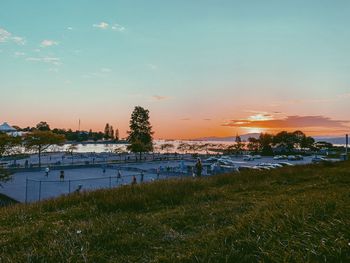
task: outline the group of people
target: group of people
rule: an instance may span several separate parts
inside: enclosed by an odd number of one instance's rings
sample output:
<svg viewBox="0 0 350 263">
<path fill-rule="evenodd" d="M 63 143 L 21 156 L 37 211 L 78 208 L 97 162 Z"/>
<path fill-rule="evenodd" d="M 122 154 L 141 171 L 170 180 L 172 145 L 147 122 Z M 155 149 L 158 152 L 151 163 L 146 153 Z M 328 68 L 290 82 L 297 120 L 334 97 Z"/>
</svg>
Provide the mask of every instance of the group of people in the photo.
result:
<svg viewBox="0 0 350 263">
<path fill-rule="evenodd" d="M 60 180 L 63 181 L 64 181 L 64 176 L 65 178 L 64 174 L 64 170 L 60 170 Z M 48 167 L 46 168 L 45 169 L 45 176 L 48 178 L 50 170 L 50 168 Z"/>
<path fill-rule="evenodd" d="M 194 167 L 192 167 L 193 177 L 200 177 L 202 176 L 203 166 L 200 158 L 198 158 Z M 122 180 L 122 174 L 120 170 L 118 170 L 117 173 L 117 184 L 119 180 Z M 131 184 L 133 185 L 137 184 L 137 179 L 136 175 L 133 175 L 132 177 Z M 157 179 L 158 181 L 160 177 L 161 167 L 160 167 L 156 169 L 156 173 Z M 64 170 L 61 170 L 60 173 L 60 180 L 63 182 L 65 177 Z M 141 171 L 140 176 L 140 183 L 143 183 L 144 181 L 144 173 L 145 172 Z M 45 170 L 45 176 L 48 177 L 49 175 L 50 169 L 48 166 Z M 106 171 L 106 167 L 104 166 L 103 165 L 102 170 L 103 175 L 105 175 Z M 80 192 L 81 188 L 81 186 L 79 190 Z"/>
</svg>

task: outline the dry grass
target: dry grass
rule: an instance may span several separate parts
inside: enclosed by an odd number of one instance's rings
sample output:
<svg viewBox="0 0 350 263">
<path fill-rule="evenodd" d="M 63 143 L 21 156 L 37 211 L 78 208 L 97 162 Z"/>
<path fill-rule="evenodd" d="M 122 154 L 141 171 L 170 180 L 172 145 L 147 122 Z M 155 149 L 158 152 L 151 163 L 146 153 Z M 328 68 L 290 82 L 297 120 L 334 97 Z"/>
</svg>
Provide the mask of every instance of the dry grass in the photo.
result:
<svg viewBox="0 0 350 263">
<path fill-rule="evenodd" d="M 249 172 L 192 180 L 162 181 L 150 184 L 140 185 L 73 195 L 26 206 L 20 204 L 0 209 L 0 262 L 349 262 L 350 254 L 350 196 L 349 192 L 350 180 L 350 162 L 333 165 L 313 165 L 280 169 L 271 171 Z"/>
</svg>

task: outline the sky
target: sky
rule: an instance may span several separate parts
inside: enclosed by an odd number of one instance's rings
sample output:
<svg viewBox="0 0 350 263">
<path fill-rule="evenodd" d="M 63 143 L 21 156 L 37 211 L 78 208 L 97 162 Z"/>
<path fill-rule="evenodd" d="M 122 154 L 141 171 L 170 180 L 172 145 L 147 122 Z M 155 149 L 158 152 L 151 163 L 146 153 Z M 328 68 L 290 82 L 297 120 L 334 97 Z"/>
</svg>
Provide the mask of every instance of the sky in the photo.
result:
<svg viewBox="0 0 350 263">
<path fill-rule="evenodd" d="M 179 0 L 175 1 L 157 0 L 73 0 L 48 1 L 40 0 L 1 0 L 0 9 L 0 121 L 23 127 L 32 126 L 41 121 L 47 121 L 51 127 L 78 129 L 79 118 L 83 130 L 102 130 L 107 122 L 119 129 L 121 135 L 125 136 L 133 108 L 139 105 L 149 109 L 155 138 L 180 139 L 214 136 L 222 137 L 255 132 L 277 132 L 281 130 L 302 130 L 311 135 L 340 135 L 350 132 L 350 0 L 284 0 L 250 0 L 246 1 L 226 0 Z"/>
</svg>

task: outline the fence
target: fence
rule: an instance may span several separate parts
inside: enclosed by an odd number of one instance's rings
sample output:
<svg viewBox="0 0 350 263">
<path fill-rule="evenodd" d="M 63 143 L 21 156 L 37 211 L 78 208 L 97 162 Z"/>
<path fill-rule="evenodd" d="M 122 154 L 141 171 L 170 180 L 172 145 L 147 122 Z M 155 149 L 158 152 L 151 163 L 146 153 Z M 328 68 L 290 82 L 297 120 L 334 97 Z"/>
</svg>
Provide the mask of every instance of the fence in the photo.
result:
<svg viewBox="0 0 350 263">
<path fill-rule="evenodd" d="M 131 184 L 134 176 L 136 177 L 137 182 L 148 182 L 156 180 L 165 179 L 169 177 L 167 175 L 161 174 L 158 176 L 155 174 L 144 173 L 142 177 L 140 173 L 136 174 L 130 175 L 124 175 L 120 177 L 116 176 L 103 177 L 85 178 L 80 179 L 58 180 L 46 180 L 26 179 L 25 198 L 25 203 L 28 203 L 42 200 L 57 197 L 61 195 L 70 194 L 70 193 L 83 191 L 117 187 L 122 185 Z"/>
</svg>

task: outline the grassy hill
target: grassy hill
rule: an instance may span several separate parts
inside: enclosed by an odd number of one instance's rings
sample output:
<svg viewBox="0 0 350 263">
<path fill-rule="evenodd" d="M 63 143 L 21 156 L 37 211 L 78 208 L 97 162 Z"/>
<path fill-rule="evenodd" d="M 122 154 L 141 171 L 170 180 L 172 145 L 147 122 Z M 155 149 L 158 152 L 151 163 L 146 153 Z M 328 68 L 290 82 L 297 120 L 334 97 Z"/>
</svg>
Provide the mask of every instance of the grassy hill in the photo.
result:
<svg viewBox="0 0 350 263">
<path fill-rule="evenodd" d="M 17 203 L 19 202 L 11 198 L 0 193 L 0 207 L 11 205 Z"/>
<path fill-rule="evenodd" d="M 350 256 L 350 162 L 334 164 L 314 165 L 279 169 L 271 171 L 249 172 L 198 179 L 171 180 L 147 184 L 73 195 L 26 206 L 21 204 L 0 208 L 0 262 L 193 262 L 349 262 Z"/>
</svg>

